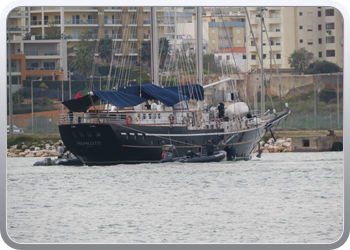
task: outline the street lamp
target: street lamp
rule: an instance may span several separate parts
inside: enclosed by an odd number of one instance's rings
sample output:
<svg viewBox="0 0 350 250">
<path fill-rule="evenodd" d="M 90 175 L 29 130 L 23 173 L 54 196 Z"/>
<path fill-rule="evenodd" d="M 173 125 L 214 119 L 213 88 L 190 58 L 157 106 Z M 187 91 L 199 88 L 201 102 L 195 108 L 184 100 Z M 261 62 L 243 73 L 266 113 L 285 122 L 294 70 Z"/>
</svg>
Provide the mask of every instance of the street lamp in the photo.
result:
<svg viewBox="0 0 350 250">
<path fill-rule="evenodd" d="M 64 109 L 63 105 L 64 97 L 64 86 L 63 82 L 64 76 L 64 71 L 63 70 L 59 70 L 62 74 L 61 73 L 62 77 L 62 114 L 64 114 Z M 54 76 L 58 75 L 56 73 L 52 73 L 53 77 Z"/>
<path fill-rule="evenodd" d="M 69 99 L 72 99 L 71 94 L 71 75 L 73 75 L 73 72 L 69 71 L 67 71 L 69 79 Z"/>
<path fill-rule="evenodd" d="M 34 133 L 34 122 L 33 107 L 33 82 L 38 81 L 42 81 L 41 77 L 40 79 L 36 80 L 31 80 L 31 91 L 32 107 L 32 113 L 31 111 L 32 119 L 32 133 Z"/>
</svg>

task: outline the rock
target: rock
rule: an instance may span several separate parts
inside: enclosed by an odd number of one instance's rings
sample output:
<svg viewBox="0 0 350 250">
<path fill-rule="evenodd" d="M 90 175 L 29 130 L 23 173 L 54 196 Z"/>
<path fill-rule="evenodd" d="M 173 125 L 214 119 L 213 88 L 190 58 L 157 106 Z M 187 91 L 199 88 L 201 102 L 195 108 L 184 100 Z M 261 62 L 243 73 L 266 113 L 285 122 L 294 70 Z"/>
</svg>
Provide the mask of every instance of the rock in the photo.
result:
<svg viewBox="0 0 350 250">
<path fill-rule="evenodd" d="M 276 144 L 282 144 L 286 141 L 285 140 L 281 139 L 277 139 L 275 143 Z"/>
<path fill-rule="evenodd" d="M 287 148 L 282 152 L 292 152 L 291 148 Z"/>
<path fill-rule="evenodd" d="M 24 156 L 26 157 L 35 157 L 35 155 L 31 153 L 30 153 L 26 155 Z"/>
<path fill-rule="evenodd" d="M 19 154 L 23 151 L 20 149 L 15 149 L 13 152 L 13 153 L 18 155 Z"/>
<path fill-rule="evenodd" d="M 269 147 L 270 145 L 266 143 L 265 145 L 264 143 L 264 147 Z"/>
<path fill-rule="evenodd" d="M 291 142 L 293 140 L 290 138 L 286 138 L 285 142 L 286 141 L 287 142 Z"/>
<path fill-rule="evenodd" d="M 34 150 L 36 151 L 40 151 L 40 147 L 35 147 Z"/>
<path fill-rule="evenodd" d="M 270 144 L 274 143 L 274 139 L 272 138 L 271 137 L 268 141 L 269 145 Z"/>
<path fill-rule="evenodd" d="M 279 152 L 283 152 L 285 149 L 286 148 L 281 146 L 277 148 L 278 153 Z"/>
<path fill-rule="evenodd" d="M 291 146 L 291 142 L 284 142 L 282 145 L 283 147 L 288 148 Z"/>
<path fill-rule="evenodd" d="M 263 153 L 269 153 L 269 150 L 265 149 L 264 148 Z"/>
</svg>

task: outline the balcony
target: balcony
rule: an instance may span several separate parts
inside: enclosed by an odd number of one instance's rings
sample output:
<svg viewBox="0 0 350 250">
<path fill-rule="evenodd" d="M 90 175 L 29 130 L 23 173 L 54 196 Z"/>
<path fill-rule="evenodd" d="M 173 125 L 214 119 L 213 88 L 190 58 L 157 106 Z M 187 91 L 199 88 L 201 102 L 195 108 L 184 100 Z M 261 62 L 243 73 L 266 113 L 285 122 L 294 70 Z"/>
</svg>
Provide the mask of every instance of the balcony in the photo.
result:
<svg viewBox="0 0 350 250">
<path fill-rule="evenodd" d="M 121 48 L 117 48 L 113 50 L 113 53 L 116 55 L 121 55 L 122 53 L 122 49 Z"/>
<path fill-rule="evenodd" d="M 143 39 L 146 40 L 150 40 L 151 38 L 151 34 L 143 34 Z"/>
<path fill-rule="evenodd" d="M 132 26 L 136 26 L 137 24 L 137 19 L 129 19 L 128 21 L 128 25 Z"/>
<path fill-rule="evenodd" d="M 53 56 L 60 55 L 60 51 L 56 51 L 52 50 L 43 51 L 33 50 L 34 51 L 29 50 L 27 51 L 26 51 L 23 53 L 27 56 Z"/>
<path fill-rule="evenodd" d="M 79 35 L 66 35 L 65 39 L 70 40 L 79 40 Z M 88 39 L 97 39 L 98 37 L 98 35 L 96 34 L 92 34 L 90 38 Z"/>
<path fill-rule="evenodd" d="M 152 20 L 143 20 L 143 25 L 150 25 L 150 21 Z"/>
<path fill-rule="evenodd" d="M 10 32 L 28 32 L 28 27 L 24 26 L 17 26 L 13 27 L 10 27 Z"/>
<path fill-rule="evenodd" d="M 129 34 L 128 39 L 129 40 L 137 40 L 138 38 L 137 39 L 137 34 Z"/>
<path fill-rule="evenodd" d="M 28 16 L 28 12 L 26 11 L 19 11 L 15 12 L 11 12 L 10 14 L 10 17 L 24 17 Z"/>
<path fill-rule="evenodd" d="M 64 7 L 64 10 L 67 11 L 98 11 L 98 7 Z"/>
<path fill-rule="evenodd" d="M 31 20 L 30 22 L 31 26 L 37 26 L 42 25 L 42 22 L 38 20 Z"/>
<path fill-rule="evenodd" d="M 137 7 L 129 7 L 128 10 L 130 12 L 136 12 L 137 11 Z"/>
<path fill-rule="evenodd" d="M 282 31 L 281 33 L 280 29 L 272 29 L 274 30 L 269 30 L 268 34 L 270 38 L 271 37 L 282 37 Z"/>
<path fill-rule="evenodd" d="M 219 33 L 218 37 L 219 35 L 219 38 L 232 38 L 235 36 L 232 34 Z"/>
<path fill-rule="evenodd" d="M 64 24 L 69 25 L 97 25 L 98 22 L 97 19 L 84 19 L 86 20 L 80 19 L 82 20 L 78 19 L 65 19 L 64 22 Z"/>
<path fill-rule="evenodd" d="M 58 67 L 26 67 L 27 72 L 28 71 L 37 70 L 59 70 L 62 68 Z"/>
<path fill-rule="evenodd" d="M 112 39 L 118 40 L 122 40 L 122 34 L 113 34 L 112 37 Z"/>
<path fill-rule="evenodd" d="M 60 11 L 61 9 L 61 7 L 44 7 L 44 11 Z"/>
<path fill-rule="evenodd" d="M 150 12 L 151 8 L 149 7 L 143 7 L 143 12 Z"/>
<path fill-rule="evenodd" d="M 104 10 L 107 11 L 116 11 L 121 12 L 122 11 L 122 7 L 105 7 Z"/>
<path fill-rule="evenodd" d="M 105 20 L 107 19 L 103 20 L 106 21 L 103 23 L 107 24 L 114 25 L 121 25 L 122 24 L 122 20 L 120 19 Z"/>
<path fill-rule="evenodd" d="M 137 55 L 138 53 L 138 49 L 136 48 L 131 48 L 129 51 L 129 55 Z"/>
</svg>

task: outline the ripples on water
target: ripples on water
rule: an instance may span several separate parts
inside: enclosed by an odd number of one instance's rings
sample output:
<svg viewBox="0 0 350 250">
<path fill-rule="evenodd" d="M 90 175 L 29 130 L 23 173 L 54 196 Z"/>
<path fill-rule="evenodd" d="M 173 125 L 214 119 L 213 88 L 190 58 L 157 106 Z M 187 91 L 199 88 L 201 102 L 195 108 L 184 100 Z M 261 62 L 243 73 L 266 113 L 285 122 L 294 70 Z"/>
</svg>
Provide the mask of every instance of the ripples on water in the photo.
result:
<svg viewBox="0 0 350 250">
<path fill-rule="evenodd" d="M 263 154 L 261 159 L 255 158 L 251 161 L 231 162 L 223 162 L 212 164 L 190 164 L 172 163 L 81 167 L 63 166 L 31 166 L 39 158 L 8 158 L 7 163 L 7 222 L 8 234 L 13 241 L 20 243 L 331 243 L 337 241 L 343 231 L 343 152 L 323 152 L 321 153 L 305 153 Z"/>
</svg>

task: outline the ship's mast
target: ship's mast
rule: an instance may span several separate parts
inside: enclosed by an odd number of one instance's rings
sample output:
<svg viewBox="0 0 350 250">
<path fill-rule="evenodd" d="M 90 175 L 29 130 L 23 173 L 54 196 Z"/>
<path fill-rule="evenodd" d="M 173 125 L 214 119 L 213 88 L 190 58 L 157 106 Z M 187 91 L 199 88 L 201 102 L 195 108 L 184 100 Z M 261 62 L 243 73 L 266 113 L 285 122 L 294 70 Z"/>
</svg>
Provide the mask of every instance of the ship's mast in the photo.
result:
<svg viewBox="0 0 350 250">
<path fill-rule="evenodd" d="M 202 7 L 197 7 L 196 20 L 196 29 L 197 33 L 196 40 L 197 45 L 196 48 L 196 59 L 197 77 L 197 83 L 201 86 L 203 86 L 203 38 L 202 19 Z M 202 110 L 203 108 L 203 101 L 198 101 L 199 109 Z"/>
<path fill-rule="evenodd" d="M 159 54 L 158 47 L 157 27 L 157 24 L 156 7 L 151 7 L 151 35 L 152 33 L 151 42 L 151 53 L 152 51 L 151 57 L 152 81 L 152 83 L 158 86 L 159 86 L 159 73 L 158 66 L 159 68 L 158 57 L 158 52 Z"/>
</svg>

